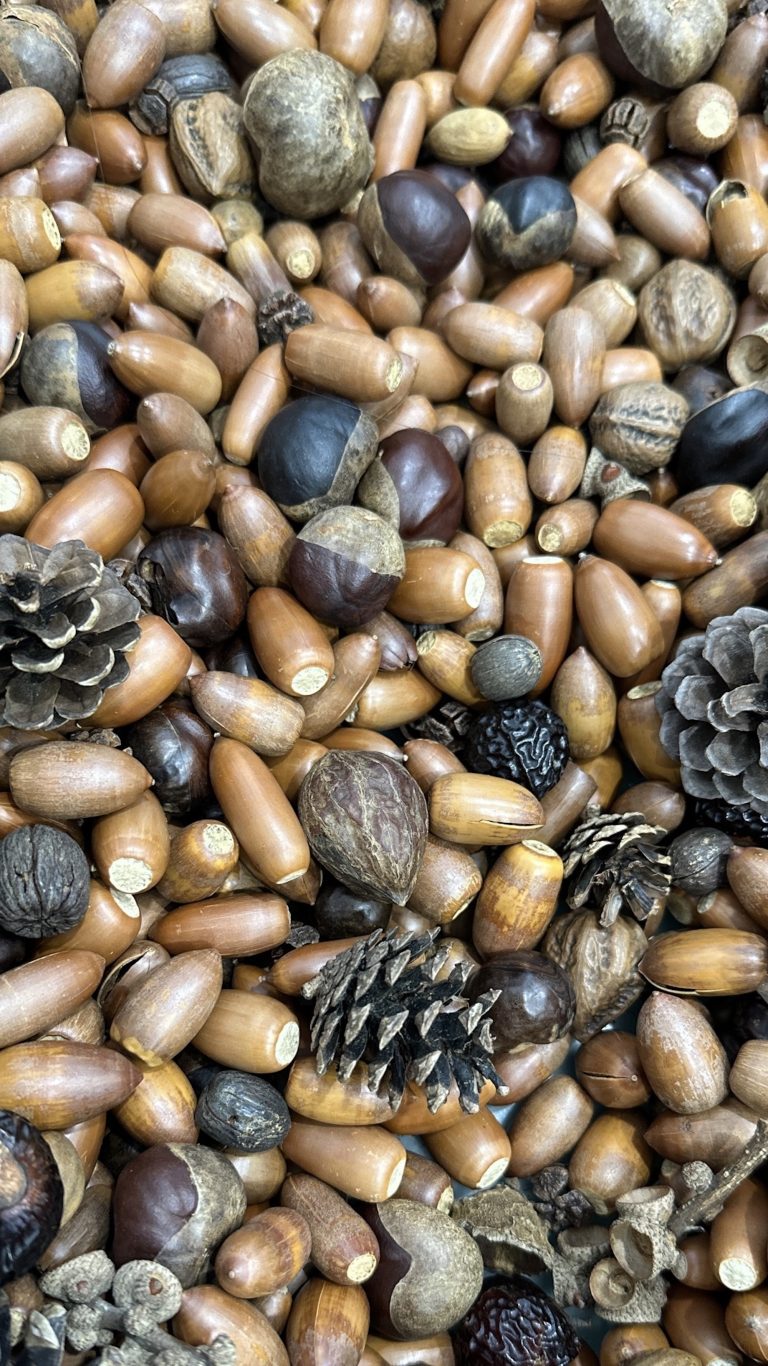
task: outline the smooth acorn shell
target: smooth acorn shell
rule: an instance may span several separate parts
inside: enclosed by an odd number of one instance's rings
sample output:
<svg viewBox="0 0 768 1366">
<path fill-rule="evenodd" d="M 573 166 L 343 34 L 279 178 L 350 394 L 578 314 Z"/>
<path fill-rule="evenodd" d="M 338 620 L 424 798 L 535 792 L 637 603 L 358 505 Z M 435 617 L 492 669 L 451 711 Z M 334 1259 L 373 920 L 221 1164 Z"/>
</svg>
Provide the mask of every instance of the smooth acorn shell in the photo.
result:
<svg viewBox="0 0 768 1366">
<path fill-rule="evenodd" d="M 642 1066 L 656 1095 L 667 1108 L 682 1114 L 701 1112 L 721 1103 L 728 1093 L 728 1064 L 726 1054 L 713 1029 L 701 1012 L 697 1003 L 654 991 L 641 1008 L 637 1024 L 637 1038 Z"/>
<path fill-rule="evenodd" d="M 141 1074 L 124 1055 L 102 1047 L 59 1040 L 17 1044 L 0 1052 L 0 1107 L 20 1113 L 41 1129 L 64 1129 L 102 1113 L 126 1099 L 141 1081 Z"/>
<path fill-rule="evenodd" d="M 21 751 L 13 756 L 10 767 L 10 789 L 15 802 L 31 816 L 77 819 L 103 815 L 130 805 L 151 783 L 151 777 L 145 768 L 125 752 L 94 744 L 77 744 L 65 741 L 56 741 L 36 748 Z"/>
<path fill-rule="evenodd" d="M 251 1366 L 289 1366 L 289 1358 L 283 1344 L 263 1314 L 247 1302 L 234 1298 L 214 1285 L 197 1285 L 184 1291 L 181 1308 L 173 1321 L 174 1334 L 183 1342 L 200 1345 L 212 1343 L 217 1337 L 224 1335 L 234 1343 L 238 1362 L 247 1363 Z"/>
<path fill-rule="evenodd" d="M 0 1049 L 21 1042 L 47 1030 L 64 1019 L 89 998 L 99 985 L 104 967 L 104 959 L 95 953 L 73 949 L 66 949 L 27 963 L 0 974 Z"/>
<path fill-rule="evenodd" d="M 744 931 L 706 928 L 659 935 L 651 942 L 639 965 L 641 973 L 652 985 L 670 992 L 721 996 L 748 993 L 757 989 L 768 974 L 768 943 L 763 936 Z"/>
<path fill-rule="evenodd" d="M 196 1035 L 214 1007 L 221 988 L 222 976 L 221 955 L 212 950 L 204 949 L 181 954 L 157 969 L 131 991 L 115 1015 L 109 1031 L 113 1040 L 151 1066 L 170 1060 Z"/>
</svg>

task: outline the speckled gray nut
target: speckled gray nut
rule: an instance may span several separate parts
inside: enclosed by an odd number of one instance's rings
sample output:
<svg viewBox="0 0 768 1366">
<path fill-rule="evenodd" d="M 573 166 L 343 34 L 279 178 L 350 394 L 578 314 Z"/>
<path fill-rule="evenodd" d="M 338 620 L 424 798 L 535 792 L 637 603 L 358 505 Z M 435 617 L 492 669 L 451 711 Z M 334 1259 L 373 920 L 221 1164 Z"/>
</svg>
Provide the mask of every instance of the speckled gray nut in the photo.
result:
<svg viewBox="0 0 768 1366">
<path fill-rule="evenodd" d="M 294 50 L 280 54 L 265 64 L 251 80 L 244 105 L 244 124 L 260 155 L 259 184 L 264 197 L 280 212 L 302 219 L 312 219 L 335 211 L 345 206 L 366 183 L 375 159 L 352 77 L 336 60 L 319 52 Z"/>
<path fill-rule="evenodd" d="M 542 659 L 539 649 L 533 641 L 523 635 L 505 635 L 496 637 L 478 646 L 470 665 L 472 680 L 478 690 L 488 699 L 500 701 L 521 697 L 531 691 L 538 683 L 542 670 Z"/>
</svg>

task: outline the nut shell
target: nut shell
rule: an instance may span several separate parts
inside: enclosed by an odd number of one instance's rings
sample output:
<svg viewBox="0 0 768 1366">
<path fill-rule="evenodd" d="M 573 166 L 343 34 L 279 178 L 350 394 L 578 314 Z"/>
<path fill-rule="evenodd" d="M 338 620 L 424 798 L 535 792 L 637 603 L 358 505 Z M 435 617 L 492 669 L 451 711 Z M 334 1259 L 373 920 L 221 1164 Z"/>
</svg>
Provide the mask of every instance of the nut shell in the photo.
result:
<svg viewBox="0 0 768 1366">
<path fill-rule="evenodd" d="M 399 1339 L 424 1337 L 446 1331 L 464 1315 L 479 1293 L 483 1274 L 482 1256 L 473 1238 L 446 1215 L 414 1201 L 394 1199 L 382 1204 L 368 1206 L 363 1212 L 379 1243 L 381 1260 L 365 1289 L 371 1304 L 372 1320 L 376 1330 Z"/>
<path fill-rule="evenodd" d="M 304 526 L 293 544 L 289 560 L 289 575 L 294 592 L 305 607 L 322 620 L 347 628 L 358 627 L 382 610 L 405 573 L 405 555 L 399 535 L 383 518 L 363 508 L 344 506 L 320 513 Z"/>
</svg>

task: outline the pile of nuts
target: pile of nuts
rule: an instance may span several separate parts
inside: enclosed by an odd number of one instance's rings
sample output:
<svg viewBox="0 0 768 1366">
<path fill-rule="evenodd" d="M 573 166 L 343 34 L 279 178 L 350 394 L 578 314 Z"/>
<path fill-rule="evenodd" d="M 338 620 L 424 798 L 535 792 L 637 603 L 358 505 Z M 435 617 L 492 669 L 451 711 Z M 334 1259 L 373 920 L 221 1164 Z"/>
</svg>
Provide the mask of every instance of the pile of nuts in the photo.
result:
<svg viewBox="0 0 768 1366">
<path fill-rule="evenodd" d="M 768 0 L 0 0 L 0 1361 L 35 1366 L 383 1366 L 594 1366 L 733 1366 L 768 1359 L 768 162 Z"/>
</svg>

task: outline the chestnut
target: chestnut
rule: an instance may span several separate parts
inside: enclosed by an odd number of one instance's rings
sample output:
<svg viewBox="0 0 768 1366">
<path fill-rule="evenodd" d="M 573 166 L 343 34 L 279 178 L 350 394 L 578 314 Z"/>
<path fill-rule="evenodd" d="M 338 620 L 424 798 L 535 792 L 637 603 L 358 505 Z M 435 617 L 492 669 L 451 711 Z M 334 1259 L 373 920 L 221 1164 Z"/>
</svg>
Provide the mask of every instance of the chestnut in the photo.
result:
<svg viewBox="0 0 768 1366">
<path fill-rule="evenodd" d="M 723 481 L 723 471 L 727 471 L 728 481 L 750 487 L 757 483 L 765 472 L 765 448 L 768 437 L 768 393 L 754 385 L 734 389 L 690 415 L 682 430 L 673 468 L 681 493 Z"/>
<path fill-rule="evenodd" d="M 676 154 L 667 156 L 653 163 L 653 168 L 675 187 L 703 214 L 710 196 L 719 183 L 719 178 L 711 164 L 704 160 L 683 154 Z"/>
<path fill-rule="evenodd" d="M 420 544 L 448 542 L 458 529 L 464 504 L 463 480 L 455 463 L 441 438 L 421 429 L 405 427 L 381 441 L 377 459 L 370 466 L 358 486 L 358 502 L 396 525 L 404 542 Z"/>
<path fill-rule="evenodd" d="M 151 774 L 154 781 L 154 793 L 168 814 L 196 814 L 211 795 L 208 774 L 208 760 L 214 737 L 211 729 L 188 703 L 172 698 L 123 732 L 124 743 Z"/>
<path fill-rule="evenodd" d="M 375 456 L 378 436 L 375 422 L 352 402 L 327 395 L 301 397 L 280 410 L 266 426 L 258 447 L 258 476 L 262 487 L 286 515 L 303 523 L 330 507 L 351 502 L 357 484 Z"/>
<path fill-rule="evenodd" d="M 41 329 L 29 342 L 21 363 L 21 385 L 31 404 L 64 408 L 76 414 L 91 435 L 121 425 L 132 401 L 130 394 L 116 378 L 108 362 L 108 349 L 111 339 L 98 325 L 87 322 L 60 322 Z"/>
<path fill-rule="evenodd" d="M 422 171 L 397 171 L 376 181 L 365 190 L 358 208 L 357 225 L 365 245 L 383 273 L 392 275 L 410 285 L 436 285 L 446 278 L 458 264 L 470 244 L 471 228 L 469 218 L 456 198 L 435 175 Z"/>
<path fill-rule="evenodd" d="M 570 977 L 554 961 L 538 951 L 531 950 L 497 954 L 490 958 L 472 977 L 466 990 L 474 1002 L 487 991 L 499 991 L 500 995 L 489 1013 L 496 1051 L 511 1049 L 523 1044 L 544 1044 L 553 1042 L 569 1031 L 574 1019 L 576 1001 Z"/>
<path fill-rule="evenodd" d="M 50 1149 L 37 1129 L 22 1117 L 8 1110 L 0 1110 L 0 1286 L 21 1276 L 32 1268 L 55 1235 L 60 1223 L 63 1207 L 63 1183 Z"/>
<path fill-rule="evenodd" d="M 377 1238 L 381 1258 L 366 1286 L 373 1324 L 376 1330 L 396 1339 L 421 1338 L 446 1331 L 462 1318 L 476 1298 L 482 1286 L 483 1270 L 482 1258 L 475 1240 L 447 1214 L 412 1200 L 392 1199 L 385 1202 L 363 1206 L 362 1213 Z"/>
<path fill-rule="evenodd" d="M 25 3 L 20 9 L 10 10 L 6 6 L 0 16 L 0 88 L 5 89 L 26 86 L 42 87 L 54 97 L 66 116 L 72 112 L 77 98 L 80 80 L 80 65 L 76 44 L 71 31 L 59 15 Z"/>
<path fill-rule="evenodd" d="M 331 624 L 352 629 L 360 626 L 383 609 L 405 572 L 405 556 L 400 536 L 384 519 L 364 508 L 344 506 L 320 513 L 303 527 L 292 547 L 288 565 L 291 586 L 299 601 L 318 618 Z"/>
<path fill-rule="evenodd" d="M 536 174 L 548 176 L 554 172 L 559 162 L 561 151 L 561 134 L 542 114 L 537 105 L 522 105 L 503 112 L 512 135 L 505 150 L 485 168 L 495 183 L 508 181 L 514 177 L 524 177 Z"/>
<path fill-rule="evenodd" d="M 645 0 L 641 6 L 634 0 L 600 0 L 595 11 L 595 34 L 601 58 L 614 74 L 622 80 L 668 98 L 670 89 L 678 89 L 693 83 L 711 67 L 725 40 L 728 20 L 727 0 L 678 0 L 673 7 L 665 0 Z"/>
<path fill-rule="evenodd" d="M 322 939 L 336 939 L 373 933 L 377 929 L 387 929 L 392 908 L 391 903 L 377 900 L 370 895 L 354 892 L 340 884 L 324 884 L 315 905 L 315 923 Z"/>
<path fill-rule="evenodd" d="M 552 177 L 536 175 L 509 181 L 494 190 L 481 211 L 476 226 L 476 237 L 481 250 L 490 262 L 505 269 L 524 271 L 556 262 L 568 251 L 576 226 L 576 206 L 568 187 Z"/>
<path fill-rule="evenodd" d="M 214 532 L 192 526 L 165 529 L 154 537 L 143 550 L 137 563 L 138 573 L 148 585 L 153 611 L 170 623 L 184 640 L 194 648 L 205 648 L 221 642 L 234 634 L 244 617 L 248 594 L 246 579 L 233 551 L 224 537 Z"/>
<path fill-rule="evenodd" d="M 119 1266 L 136 1259 L 156 1260 L 173 1272 L 185 1287 L 196 1284 L 206 1272 L 212 1250 L 241 1223 L 246 1207 L 245 1189 L 238 1173 L 226 1157 L 202 1145 L 174 1144 L 153 1145 L 121 1169 L 114 1186 L 112 1259 Z"/>
</svg>

